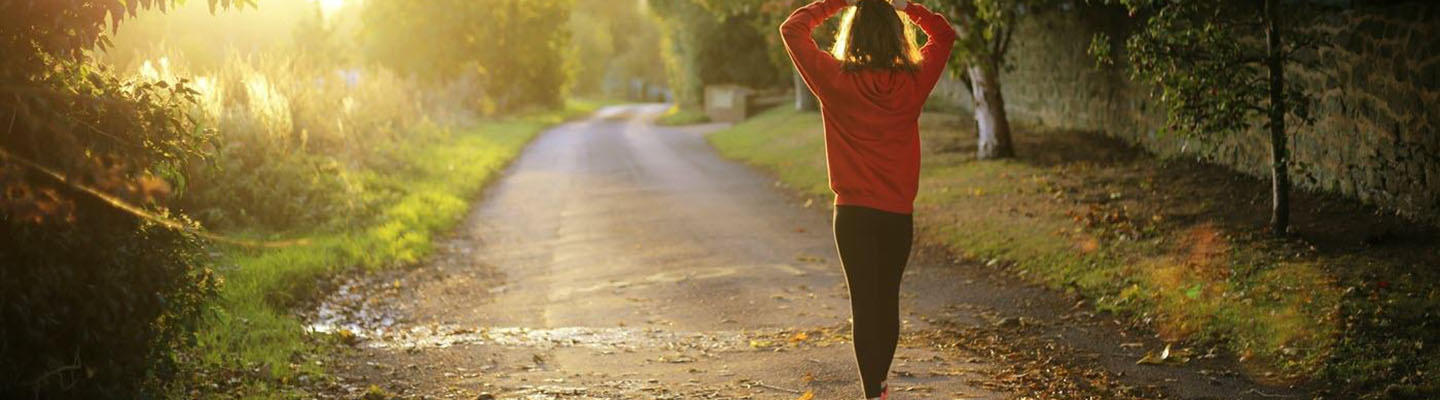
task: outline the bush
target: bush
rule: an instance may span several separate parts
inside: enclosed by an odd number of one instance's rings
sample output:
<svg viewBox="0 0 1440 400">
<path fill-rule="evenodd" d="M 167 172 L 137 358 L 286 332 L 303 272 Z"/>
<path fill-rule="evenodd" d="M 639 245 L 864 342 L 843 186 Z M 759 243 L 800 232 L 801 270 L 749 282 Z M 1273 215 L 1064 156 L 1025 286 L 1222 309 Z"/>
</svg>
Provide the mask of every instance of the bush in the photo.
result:
<svg viewBox="0 0 1440 400">
<path fill-rule="evenodd" d="M 190 71 L 183 51 L 156 47 L 148 59 L 133 69 L 140 80 L 151 82 L 178 82 L 187 77 L 194 77 L 198 100 L 191 113 L 200 125 L 220 132 L 213 144 L 213 162 L 191 168 L 177 204 L 210 228 L 228 231 L 287 232 L 327 230 L 363 222 L 363 216 L 371 215 L 385 192 L 365 188 L 372 183 L 361 171 L 393 163 L 394 151 L 402 141 L 416 139 L 414 127 L 424 122 L 423 117 L 458 110 L 424 106 L 420 93 L 412 84 L 385 71 L 325 67 L 300 60 L 268 55 L 243 56 L 234 52 L 218 70 Z"/>
<path fill-rule="evenodd" d="M 65 193 L 76 199 L 75 216 L 83 225 L 40 225 L 0 218 L 0 291 L 4 299 L 0 314 L 0 398 L 58 397 L 69 398 L 131 398 L 146 384 L 164 380 L 172 371 L 172 350 L 194 341 L 193 330 L 204 302 L 215 294 L 218 282 L 207 268 L 199 241 L 192 236 L 139 220 L 104 203 L 76 193 Z"/>
<path fill-rule="evenodd" d="M 6 134 L 0 137 L 0 293 L 0 398 L 135 398 L 147 385 L 169 378 L 175 348 L 189 342 L 203 305 L 215 294 L 217 281 L 204 266 L 200 245 L 194 237 L 155 222 L 173 182 L 183 181 L 185 167 L 203 158 L 201 144 L 210 139 L 210 132 L 197 127 L 187 113 L 197 94 L 184 82 L 152 82 L 123 80 L 92 61 L 91 50 L 107 45 L 103 33 L 143 8 L 172 6 L 175 1 L 67 0 L 15 0 L 0 4 L 0 108 L 6 120 Z M 184 226 L 184 217 L 167 217 L 170 224 Z M 211 5 L 229 6 L 232 0 L 214 0 Z"/>
<path fill-rule="evenodd" d="M 442 1 L 372 0 L 365 5 L 361 38 L 367 58 L 403 74 L 418 76 L 433 83 L 471 83 L 484 90 L 478 110 L 488 114 L 499 112 L 508 113 L 538 108 L 557 108 L 564 106 L 564 96 L 570 79 L 565 55 L 569 48 L 570 36 L 566 22 L 570 14 L 571 2 L 558 0 L 500 0 L 490 1 L 446 0 Z"/>
</svg>

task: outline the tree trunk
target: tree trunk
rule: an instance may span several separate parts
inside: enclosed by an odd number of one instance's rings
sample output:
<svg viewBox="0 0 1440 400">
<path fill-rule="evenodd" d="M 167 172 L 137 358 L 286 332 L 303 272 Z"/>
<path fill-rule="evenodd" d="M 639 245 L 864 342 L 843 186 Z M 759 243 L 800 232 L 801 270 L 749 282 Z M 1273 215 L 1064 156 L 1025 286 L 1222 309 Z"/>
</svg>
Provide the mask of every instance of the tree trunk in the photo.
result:
<svg viewBox="0 0 1440 400">
<path fill-rule="evenodd" d="M 818 100 L 813 93 L 804 82 L 803 78 L 797 70 L 792 69 L 795 97 L 795 106 L 798 111 L 818 111 L 819 107 Z"/>
<path fill-rule="evenodd" d="M 1285 122 L 1287 106 L 1284 90 L 1284 58 L 1282 44 L 1277 0 L 1265 0 L 1265 9 L 1267 48 L 1267 61 L 1269 72 L 1269 126 L 1272 149 L 1272 215 L 1271 222 L 1273 234 L 1283 236 L 1289 231 L 1289 195 L 1291 183 L 1288 173 L 1289 158 Z"/>
<path fill-rule="evenodd" d="M 1006 113 L 998 75 L 998 63 L 983 62 L 969 66 L 967 70 L 971 83 L 972 95 L 974 102 L 974 115 L 978 129 L 977 158 L 982 160 L 1014 157 L 1014 152 L 1011 137 L 1010 127 Z"/>
</svg>

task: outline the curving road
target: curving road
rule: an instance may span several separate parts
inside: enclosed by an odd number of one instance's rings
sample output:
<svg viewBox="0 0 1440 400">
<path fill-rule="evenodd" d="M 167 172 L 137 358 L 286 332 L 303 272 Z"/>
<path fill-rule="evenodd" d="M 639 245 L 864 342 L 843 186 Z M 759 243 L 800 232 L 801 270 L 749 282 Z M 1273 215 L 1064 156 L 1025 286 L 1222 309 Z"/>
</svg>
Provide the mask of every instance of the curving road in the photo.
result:
<svg viewBox="0 0 1440 400">
<path fill-rule="evenodd" d="M 317 329 L 347 328 L 360 334 L 355 352 L 337 364 L 341 386 L 352 391 L 374 384 L 402 396 L 470 399 L 483 392 L 505 399 L 708 399 L 713 398 L 794 399 L 811 390 L 817 399 L 859 399 L 860 394 L 848 336 L 848 304 L 825 209 L 809 209 L 773 186 L 772 180 L 744 166 L 717 157 L 703 137 L 716 126 L 665 128 L 652 123 L 666 105 L 608 107 L 590 119 L 560 126 L 540 136 L 481 199 L 465 226 L 443 242 L 436 258 L 417 269 L 362 279 L 346 286 L 319 312 Z M 891 384 L 903 398 L 966 399 L 1010 398 L 996 376 L 1024 381 L 1024 372 L 1006 367 L 1019 361 L 982 344 L 1004 339 L 1005 331 L 954 330 L 953 325 L 1022 330 L 1075 310 L 1072 299 L 957 271 L 948 265 L 930 266 L 921 256 L 907 272 L 904 333 Z M 1066 316 L 1057 331 L 1038 328 L 1031 336 L 1077 337 L 1081 348 L 1093 345 L 1096 363 L 1133 369 L 1134 354 L 1113 357 L 1115 343 L 1143 340 L 1110 337 L 1119 328 L 1084 325 Z M 1194 398 L 1235 398 L 1246 385 L 1178 369 L 1155 376 L 1133 375 Z M 956 347 L 954 337 L 967 334 L 983 338 Z M 1017 312 L 1022 318 L 999 318 Z"/>
</svg>

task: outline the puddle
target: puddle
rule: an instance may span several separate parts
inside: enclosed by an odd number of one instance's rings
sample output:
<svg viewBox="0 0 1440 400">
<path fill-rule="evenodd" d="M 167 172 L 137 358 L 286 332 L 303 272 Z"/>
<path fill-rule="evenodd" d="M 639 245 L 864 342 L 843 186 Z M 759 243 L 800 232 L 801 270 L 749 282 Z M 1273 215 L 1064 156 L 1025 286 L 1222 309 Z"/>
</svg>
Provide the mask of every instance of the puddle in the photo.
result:
<svg viewBox="0 0 1440 400">
<path fill-rule="evenodd" d="M 560 399 L 581 400 L 606 400 L 620 398 L 645 398 L 659 400 L 733 399 L 741 396 L 725 394 L 715 388 L 706 388 L 694 381 L 678 385 L 665 384 L 653 380 L 616 380 L 604 382 L 598 385 L 590 386 L 542 385 L 537 386 L 523 385 L 504 391 L 501 398 L 528 400 L 556 400 Z"/>
<path fill-rule="evenodd" d="M 404 320 L 402 311 L 389 307 L 401 286 L 398 282 L 385 284 L 394 279 L 383 276 L 350 280 L 342 285 L 323 302 L 306 316 L 308 330 L 318 333 L 334 333 L 345 331 L 354 336 L 359 345 L 377 349 L 419 350 L 429 348 L 445 348 L 457 345 L 489 345 L 544 350 L 569 347 L 580 347 L 612 352 L 648 350 L 716 352 L 723 351 L 750 351 L 798 344 L 796 329 L 774 328 L 693 332 L 668 330 L 652 327 L 560 327 L 554 328 L 492 327 L 439 324 L 414 325 Z M 813 345 L 827 345 L 845 339 L 840 327 L 826 327 L 799 335 L 800 341 Z M 687 362 L 682 358 L 666 362 Z M 495 290 L 504 290 L 505 286 L 498 286 Z"/>
<path fill-rule="evenodd" d="M 614 328 L 568 327 L 544 329 L 512 327 L 416 326 L 405 329 L 387 331 L 380 336 L 364 337 L 366 346 L 373 348 L 442 348 L 462 344 L 475 344 L 533 348 L 542 350 L 569 347 L 583 347 L 603 350 L 626 351 L 649 349 L 715 351 L 748 348 L 751 337 L 768 334 L 761 332 L 723 331 L 719 332 L 676 332 L 650 328 Z"/>
<path fill-rule="evenodd" d="M 844 326 L 801 329 L 770 328 L 709 331 L 679 331 L 653 327 L 555 327 L 551 328 L 509 327 L 445 324 L 417 324 L 407 318 L 404 306 L 398 300 L 411 284 L 402 274 L 382 274 L 348 279 L 316 307 L 303 315 L 310 332 L 328 334 L 343 332 L 354 339 L 356 345 L 370 348 L 409 351 L 465 345 L 485 345 L 542 350 L 579 347 L 598 350 L 603 353 L 654 350 L 682 353 L 688 352 L 769 351 L 781 347 L 806 346 L 826 346 L 847 340 Z M 612 285 L 630 285 L 714 278 L 736 274 L 736 268 L 714 268 L 686 273 L 664 273 L 647 276 L 637 282 L 623 281 Z M 696 360 L 683 356 L 661 357 L 659 362 L 688 363 Z M 510 286 L 498 285 L 489 289 L 492 295 L 510 290 Z"/>
<path fill-rule="evenodd" d="M 381 306 L 390 296 L 377 296 L 365 290 L 370 283 L 366 280 L 352 279 L 343 284 L 312 311 L 305 319 L 308 323 L 307 328 L 311 331 L 321 333 L 334 333 L 344 330 L 362 338 L 377 337 L 392 329 L 397 323 L 397 313 Z"/>
</svg>

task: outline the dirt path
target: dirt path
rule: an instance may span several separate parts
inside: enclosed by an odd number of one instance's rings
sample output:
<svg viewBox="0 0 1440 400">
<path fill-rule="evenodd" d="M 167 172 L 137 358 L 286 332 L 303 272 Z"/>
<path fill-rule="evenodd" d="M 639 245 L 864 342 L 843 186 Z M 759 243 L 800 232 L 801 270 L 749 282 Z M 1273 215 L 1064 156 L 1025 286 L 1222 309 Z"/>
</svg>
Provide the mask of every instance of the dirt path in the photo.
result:
<svg viewBox="0 0 1440 400">
<path fill-rule="evenodd" d="M 446 241 L 432 262 L 411 270 L 360 279 L 348 284 L 318 311 L 316 329 L 357 332 L 355 349 L 334 367 L 346 394 L 373 384 L 403 397 L 472 398 L 483 392 L 502 398 L 539 399 L 793 399 L 809 389 L 817 399 L 860 399 L 848 334 L 848 306 L 825 207 L 800 206 L 762 175 L 714 155 L 702 136 L 713 127 L 661 128 L 652 123 L 664 105 L 610 107 L 589 120 L 557 127 L 538 138 L 479 204 L 466 225 Z M 1135 359 L 1161 344 L 1136 337 L 1071 299 L 997 278 L 979 266 L 950 264 L 940 255 L 920 254 L 906 274 L 904 336 L 891 380 L 901 399 L 988 399 L 1063 392 L 1065 398 L 1110 397 L 1245 398 L 1288 395 L 1276 388 L 1258 388 L 1236 376 L 1225 357 L 1202 357 L 1181 366 L 1135 366 Z"/>
</svg>

